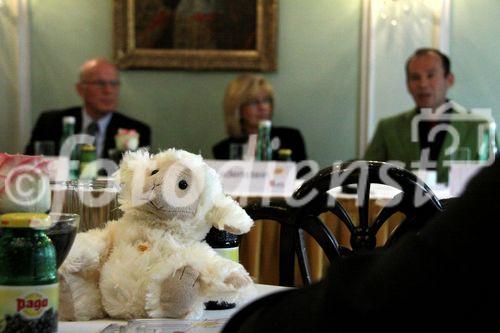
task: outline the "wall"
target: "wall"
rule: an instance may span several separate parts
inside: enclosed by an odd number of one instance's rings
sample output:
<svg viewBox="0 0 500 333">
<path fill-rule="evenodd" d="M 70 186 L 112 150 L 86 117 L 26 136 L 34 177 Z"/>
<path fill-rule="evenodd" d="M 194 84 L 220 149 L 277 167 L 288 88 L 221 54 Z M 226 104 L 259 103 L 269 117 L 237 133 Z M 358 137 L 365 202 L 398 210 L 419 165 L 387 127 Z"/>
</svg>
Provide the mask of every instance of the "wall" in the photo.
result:
<svg viewBox="0 0 500 333">
<path fill-rule="evenodd" d="M 274 120 L 276 124 L 301 128 L 310 156 L 324 166 L 335 160 L 355 158 L 358 114 L 361 0 L 280 0 L 279 8 L 278 72 L 265 74 L 275 87 L 277 94 L 277 107 Z M 153 126 L 154 149 L 172 147 L 184 148 L 210 157 L 212 144 L 225 137 L 221 106 L 225 86 L 238 72 L 137 71 L 122 71 L 122 95 L 120 110 L 126 114 L 139 117 Z M 43 109 L 67 107 L 79 102 L 73 87 L 76 80 L 78 66 L 87 58 L 99 55 L 112 56 L 112 0 L 31 0 L 32 18 L 32 106 L 33 122 Z M 457 80 L 449 95 L 468 107 L 492 107 L 495 119 L 500 120 L 499 72 L 500 62 L 497 56 L 500 45 L 494 38 L 499 35 L 500 29 L 495 19 L 500 13 L 500 2 L 496 0 L 453 0 L 450 51 Z"/>
<path fill-rule="evenodd" d="M 382 119 L 413 108 L 413 98 L 407 93 L 405 67 L 407 57 L 419 48 L 439 45 L 439 40 L 434 35 L 434 29 L 441 29 L 438 20 L 433 18 L 436 14 L 441 12 L 441 5 L 442 1 L 430 0 L 420 2 L 413 0 L 402 0 L 391 2 L 380 0 L 371 0 L 372 6 L 371 22 L 374 37 L 371 41 L 373 49 L 373 69 L 374 73 L 373 88 L 373 108 L 369 114 L 370 118 L 368 129 L 368 136 L 370 140 L 376 129 L 378 121 Z"/>
<path fill-rule="evenodd" d="M 500 118 L 500 38 L 500 26 L 497 21 L 500 16 L 500 0 L 452 0 L 452 36 L 450 46 L 453 64 L 453 70 L 456 78 L 455 85 L 450 92 L 451 96 L 465 106 L 471 108 L 491 108 L 498 125 Z"/>
<path fill-rule="evenodd" d="M 16 8 L 11 1 L 6 2 L 0 2 L 0 152 L 9 151 L 15 144 L 16 139 L 15 130 L 17 122 L 15 113 L 18 107 L 18 84 L 17 69 L 18 63 L 17 58 L 18 54 L 17 33 L 17 15 Z"/>
<path fill-rule="evenodd" d="M 358 88 L 360 1 L 330 0 L 305 1 L 301 0 L 280 0 L 279 8 L 278 72 L 264 74 L 274 86 L 277 94 L 276 109 L 274 120 L 276 124 L 300 128 L 305 138 L 309 155 L 323 166 L 335 160 L 351 158 L 355 155 Z M 122 71 L 122 92 L 120 110 L 124 113 L 138 117 L 152 125 L 154 149 L 172 147 L 182 148 L 211 157 L 211 145 L 225 137 L 222 113 L 222 102 L 225 86 L 239 72 L 139 71 L 141 70 Z M 94 0 L 77 1 L 73 0 L 32 0 L 32 83 L 33 95 L 32 104 L 33 122 L 42 110 L 68 106 L 79 102 L 73 88 L 78 67 L 86 58 L 98 55 L 112 56 L 112 1 Z"/>
</svg>

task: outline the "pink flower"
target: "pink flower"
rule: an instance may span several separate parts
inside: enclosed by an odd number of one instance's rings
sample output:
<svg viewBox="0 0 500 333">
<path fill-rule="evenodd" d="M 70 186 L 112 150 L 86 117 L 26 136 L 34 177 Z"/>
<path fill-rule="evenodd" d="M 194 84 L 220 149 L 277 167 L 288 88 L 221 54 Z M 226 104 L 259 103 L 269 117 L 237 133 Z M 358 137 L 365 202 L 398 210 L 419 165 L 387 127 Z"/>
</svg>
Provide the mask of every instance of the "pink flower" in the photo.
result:
<svg viewBox="0 0 500 333">
<path fill-rule="evenodd" d="M 120 151 L 132 150 L 133 151 L 137 149 L 139 144 L 139 133 L 134 129 L 126 129 L 120 128 L 115 136 L 115 140 L 116 148 Z"/>
</svg>

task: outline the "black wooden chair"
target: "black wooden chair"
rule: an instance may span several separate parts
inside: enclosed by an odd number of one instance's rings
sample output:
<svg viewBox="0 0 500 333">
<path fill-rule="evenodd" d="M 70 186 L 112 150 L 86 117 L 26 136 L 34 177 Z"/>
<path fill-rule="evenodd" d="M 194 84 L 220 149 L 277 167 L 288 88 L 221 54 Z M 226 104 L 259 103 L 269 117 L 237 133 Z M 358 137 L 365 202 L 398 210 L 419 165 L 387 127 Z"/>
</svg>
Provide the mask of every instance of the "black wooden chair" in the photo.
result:
<svg viewBox="0 0 500 333">
<path fill-rule="evenodd" d="M 304 237 L 304 232 L 310 235 L 322 249 L 330 262 L 340 256 L 360 251 L 374 249 L 376 245 L 376 234 L 384 223 L 397 212 L 404 213 L 404 218 L 392 233 L 385 246 L 391 246 L 406 232 L 418 230 L 436 213 L 442 210 L 440 202 L 430 189 L 411 172 L 388 163 L 368 161 L 353 161 L 335 165 L 322 170 L 314 177 L 304 183 L 292 196 L 293 200 L 286 204 L 282 202 L 272 203 L 266 207 L 254 204 L 245 209 L 254 220 L 262 219 L 280 222 L 279 279 L 280 285 L 291 286 L 295 285 L 294 280 L 295 257 L 297 259 L 303 285 L 310 285 L 312 281 Z M 370 188 L 373 183 L 385 184 L 402 190 L 386 204 L 377 215 L 373 223 L 369 224 L 369 206 Z M 327 192 L 332 188 L 357 184 L 356 192 L 359 205 L 358 212 L 358 223 L 349 215 L 346 209 Z M 319 216 L 327 211 L 337 216 L 350 232 L 350 248 L 342 247 Z"/>
<path fill-rule="evenodd" d="M 392 245 L 405 233 L 412 230 L 417 231 L 436 213 L 442 211 L 441 203 L 429 187 L 408 170 L 396 166 L 389 163 L 372 161 L 351 161 L 344 163 L 340 163 L 322 170 L 314 177 L 307 181 L 294 193 L 293 198 L 297 201 L 302 200 L 312 193 L 317 192 L 316 196 L 306 204 L 299 207 L 295 213 L 296 224 L 300 225 L 301 221 L 318 218 L 322 213 L 329 212 L 337 216 L 350 232 L 350 243 L 351 249 L 340 247 L 340 253 L 344 254 L 365 250 L 373 250 L 376 246 L 376 235 L 384 223 L 397 212 L 404 213 L 404 218 L 392 233 L 387 241 L 386 246 Z M 372 184 L 384 184 L 402 191 L 391 199 L 381 210 L 370 225 L 369 220 L 370 188 Z M 357 185 L 356 191 L 358 206 L 358 222 L 357 224 L 340 203 L 332 198 L 328 191 L 337 187 L 344 187 L 350 185 Z"/>
</svg>

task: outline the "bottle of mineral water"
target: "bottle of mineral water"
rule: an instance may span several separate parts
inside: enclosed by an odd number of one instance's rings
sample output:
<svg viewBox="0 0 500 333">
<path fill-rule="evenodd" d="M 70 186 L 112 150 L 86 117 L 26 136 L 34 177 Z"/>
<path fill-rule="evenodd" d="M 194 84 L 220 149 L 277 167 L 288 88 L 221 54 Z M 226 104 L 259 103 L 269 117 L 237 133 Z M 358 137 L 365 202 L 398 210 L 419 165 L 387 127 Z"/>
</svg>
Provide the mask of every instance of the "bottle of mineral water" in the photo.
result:
<svg viewBox="0 0 500 333">
<path fill-rule="evenodd" d="M 206 237 L 206 242 L 221 256 L 234 261 L 239 262 L 239 244 L 240 246 L 239 236 L 230 233 L 226 231 L 215 229 L 217 228 L 212 227 Z M 210 301 L 204 304 L 207 310 L 217 310 L 233 308 L 237 305 L 233 303 Z"/>
<path fill-rule="evenodd" d="M 79 177 L 79 151 L 78 146 L 75 145 L 71 150 L 69 158 L 69 180 L 77 180 Z M 76 123 L 75 117 L 71 116 L 65 116 L 62 121 L 63 123 L 63 131 L 60 143 L 60 147 L 63 147 L 64 143 L 75 134 L 75 121 Z"/>
<path fill-rule="evenodd" d="M 271 120 L 262 120 L 259 124 L 258 137 L 256 153 L 255 160 L 266 161 L 272 160 L 272 154 L 271 137 L 270 139 L 271 133 Z"/>
</svg>

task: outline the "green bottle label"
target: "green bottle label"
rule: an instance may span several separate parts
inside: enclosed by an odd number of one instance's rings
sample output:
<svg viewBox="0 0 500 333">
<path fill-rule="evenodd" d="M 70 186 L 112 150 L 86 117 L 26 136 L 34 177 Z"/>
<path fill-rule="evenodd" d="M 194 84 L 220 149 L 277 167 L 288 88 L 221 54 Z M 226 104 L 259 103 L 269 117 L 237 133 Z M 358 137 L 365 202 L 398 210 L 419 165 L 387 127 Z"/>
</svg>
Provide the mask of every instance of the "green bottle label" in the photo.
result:
<svg viewBox="0 0 500 333">
<path fill-rule="evenodd" d="M 89 162 L 82 162 L 84 161 L 80 162 L 80 179 L 88 180 L 92 180 L 96 178 L 97 176 L 97 164 L 93 162 L 95 161 Z"/>
<path fill-rule="evenodd" d="M 12 286 L 0 285 L 0 320 L 0 332 L 8 332 L 25 327 L 38 327 L 45 329 L 50 332 L 57 332 L 57 319 L 59 284 L 54 282 L 54 284 L 29 286 Z"/>
<path fill-rule="evenodd" d="M 237 262 L 239 261 L 239 247 L 230 247 L 228 248 L 216 248 L 214 249 L 219 255 L 223 257 L 234 261 Z"/>
</svg>

